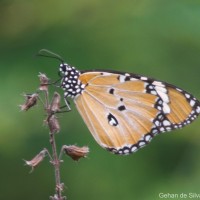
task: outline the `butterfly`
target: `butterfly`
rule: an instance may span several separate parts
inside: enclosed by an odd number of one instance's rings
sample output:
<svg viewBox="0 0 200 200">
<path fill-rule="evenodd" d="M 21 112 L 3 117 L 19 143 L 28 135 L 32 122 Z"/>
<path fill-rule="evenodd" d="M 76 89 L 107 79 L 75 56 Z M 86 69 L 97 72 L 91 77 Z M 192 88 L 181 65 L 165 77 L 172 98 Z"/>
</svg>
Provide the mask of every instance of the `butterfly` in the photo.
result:
<svg viewBox="0 0 200 200">
<path fill-rule="evenodd" d="M 88 128 L 96 141 L 99 145 L 115 154 L 123 155 L 127 155 L 135 152 L 149 143 L 153 137 L 161 133 L 184 127 L 189 124 L 197 118 L 200 112 L 200 102 L 191 94 L 171 84 L 151 78 L 131 73 L 122 72 L 111 70 L 87 70 L 81 71 L 67 64 L 56 54 L 51 53 L 51 57 L 57 58 L 62 61 L 59 67 L 59 71 L 61 78 L 61 83 L 60 87 L 64 90 L 64 99 L 72 98 L 79 112 Z"/>
</svg>

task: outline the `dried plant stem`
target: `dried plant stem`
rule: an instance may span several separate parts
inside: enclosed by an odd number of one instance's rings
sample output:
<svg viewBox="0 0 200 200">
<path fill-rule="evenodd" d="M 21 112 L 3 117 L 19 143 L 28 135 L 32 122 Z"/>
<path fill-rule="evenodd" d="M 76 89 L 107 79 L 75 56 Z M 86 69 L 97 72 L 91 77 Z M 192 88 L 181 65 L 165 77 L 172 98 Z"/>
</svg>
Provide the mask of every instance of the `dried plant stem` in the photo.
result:
<svg viewBox="0 0 200 200">
<path fill-rule="evenodd" d="M 55 135 L 54 133 L 50 133 L 50 143 L 52 147 L 52 149 L 53 155 L 52 153 L 53 159 L 53 163 L 55 171 L 55 176 L 56 186 L 57 200 L 63 200 L 62 193 L 63 188 L 63 184 L 61 184 L 60 173 L 60 160 L 58 159 L 57 148 L 56 149 Z"/>
<path fill-rule="evenodd" d="M 62 197 L 63 185 L 61 182 L 60 173 L 60 159 L 58 157 L 56 143 L 55 136 L 55 132 L 51 131 L 51 127 L 50 129 L 50 133 L 49 134 L 50 138 L 50 142 L 52 149 L 52 159 L 51 163 L 53 164 L 55 172 L 55 178 L 56 186 L 55 191 L 56 189 L 56 193 L 53 198 L 52 196 L 51 198 L 53 200 L 64 200 L 65 198 L 66 197 Z M 49 102 L 49 96 L 48 91 L 44 91 L 45 97 L 45 108 L 47 115 L 47 123 L 49 126 L 50 128 L 51 121 L 55 116 L 56 115 L 52 112 L 50 103 Z"/>
</svg>

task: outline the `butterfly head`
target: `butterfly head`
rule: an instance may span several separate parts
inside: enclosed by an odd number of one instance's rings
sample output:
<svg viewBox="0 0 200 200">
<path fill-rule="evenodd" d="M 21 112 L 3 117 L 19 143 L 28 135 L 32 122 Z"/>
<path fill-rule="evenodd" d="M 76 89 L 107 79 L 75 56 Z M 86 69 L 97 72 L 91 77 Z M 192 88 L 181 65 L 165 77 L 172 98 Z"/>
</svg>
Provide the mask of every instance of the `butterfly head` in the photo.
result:
<svg viewBox="0 0 200 200">
<path fill-rule="evenodd" d="M 65 63 L 61 63 L 63 64 L 60 64 L 59 71 L 61 73 L 62 77 L 61 86 L 65 92 L 64 91 L 64 96 L 67 97 L 75 98 L 76 96 L 81 94 L 85 86 L 84 83 L 83 85 L 79 79 L 80 73 L 76 68 L 69 65 Z"/>
</svg>

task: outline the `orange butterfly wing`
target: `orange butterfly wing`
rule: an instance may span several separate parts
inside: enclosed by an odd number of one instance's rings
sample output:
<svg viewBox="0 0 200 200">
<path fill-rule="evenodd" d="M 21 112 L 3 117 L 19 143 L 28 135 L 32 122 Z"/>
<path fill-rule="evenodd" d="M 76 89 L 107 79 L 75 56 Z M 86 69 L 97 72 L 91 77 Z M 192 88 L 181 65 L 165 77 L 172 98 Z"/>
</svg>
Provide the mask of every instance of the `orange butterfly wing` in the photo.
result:
<svg viewBox="0 0 200 200">
<path fill-rule="evenodd" d="M 86 85 L 81 95 L 78 95 L 74 100 L 78 110 L 85 122 L 96 141 L 103 147 L 117 154 L 128 154 L 136 151 L 141 147 L 150 142 L 153 136 L 159 133 L 171 130 L 176 128 L 180 128 L 194 120 L 198 115 L 200 111 L 200 103 L 191 95 L 180 89 L 166 83 L 131 74 L 125 74 L 106 72 L 95 71 L 93 72 L 85 72 L 80 75 L 79 80 Z"/>
</svg>

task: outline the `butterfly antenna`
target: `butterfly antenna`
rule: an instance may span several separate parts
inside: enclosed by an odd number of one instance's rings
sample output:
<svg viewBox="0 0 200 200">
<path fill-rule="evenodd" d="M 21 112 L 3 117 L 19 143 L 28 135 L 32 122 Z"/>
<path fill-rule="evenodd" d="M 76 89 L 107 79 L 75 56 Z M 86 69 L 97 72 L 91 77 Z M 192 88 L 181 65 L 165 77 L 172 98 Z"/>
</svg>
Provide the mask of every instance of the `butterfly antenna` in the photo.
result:
<svg viewBox="0 0 200 200">
<path fill-rule="evenodd" d="M 36 55 L 36 56 L 40 56 L 53 58 L 57 59 L 63 63 L 64 63 L 64 59 L 59 55 L 46 49 L 41 49 Z"/>
</svg>

